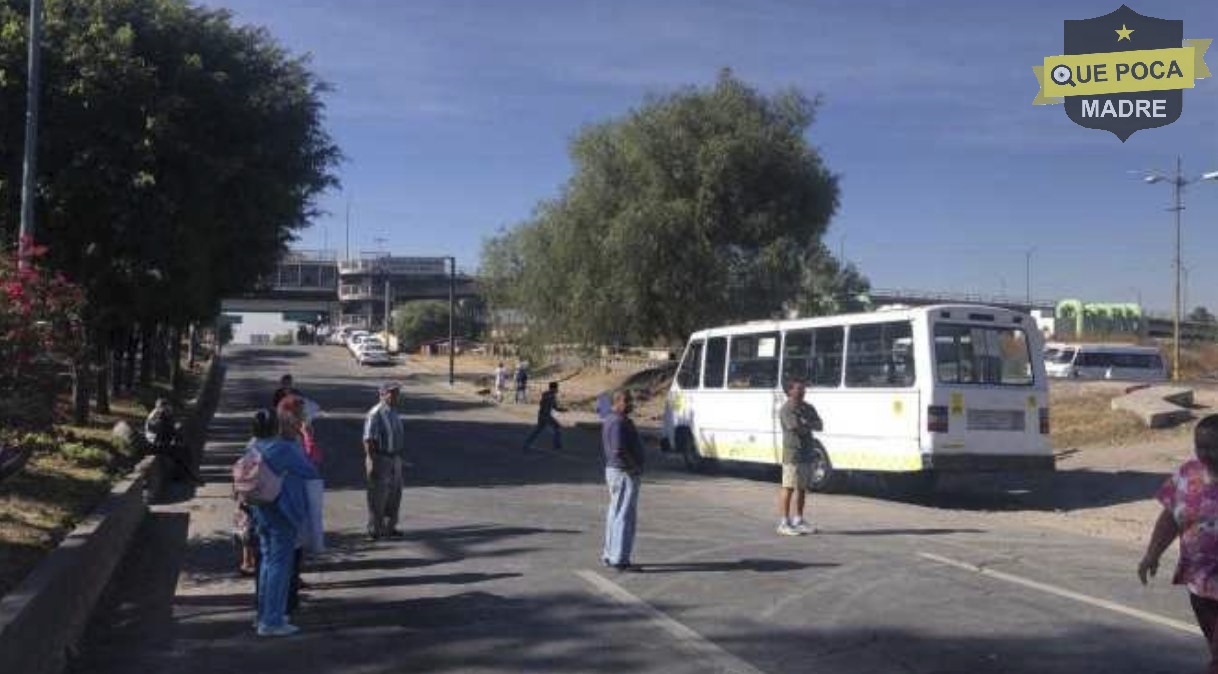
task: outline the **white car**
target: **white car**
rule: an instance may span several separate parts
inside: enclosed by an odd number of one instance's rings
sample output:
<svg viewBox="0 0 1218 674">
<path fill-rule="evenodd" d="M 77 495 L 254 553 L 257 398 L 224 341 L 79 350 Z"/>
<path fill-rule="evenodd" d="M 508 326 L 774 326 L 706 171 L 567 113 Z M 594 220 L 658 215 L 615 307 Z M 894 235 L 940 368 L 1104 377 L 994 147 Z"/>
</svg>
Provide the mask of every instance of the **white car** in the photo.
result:
<svg viewBox="0 0 1218 674">
<path fill-rule="evenodd" d="M 360 366 L 371 365 L 385 365 L 392 364 L 392 360 L 387 352 L 383 347 L 375 345 L 367 345 L 357 350 L 356 359 Z"/>
<path fill-rule="evenodd" d="M 363 341 L 369 337 L 369 333 L 365 331 L 357 331 L 350 334 L 346 342 L 349 350 L 351 351 L 352 355 L 357 355 L 358 348 Z"/>
</svg>

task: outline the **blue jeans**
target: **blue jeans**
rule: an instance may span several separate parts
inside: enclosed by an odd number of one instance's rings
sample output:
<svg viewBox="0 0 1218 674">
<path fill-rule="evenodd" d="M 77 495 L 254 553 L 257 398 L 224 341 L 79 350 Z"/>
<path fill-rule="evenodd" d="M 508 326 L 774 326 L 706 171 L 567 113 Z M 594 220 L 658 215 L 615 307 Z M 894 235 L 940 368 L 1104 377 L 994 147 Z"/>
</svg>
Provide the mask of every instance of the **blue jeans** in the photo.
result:
<svg viewBox="0 0 1218 674">
<path fill-rule="evenodd" d="M 606 514 L 605 543 L 601 559 L 611 565 L 619 565 L 630 564 L 636 528 L 638 499 L 641 480 L 639 475 L 631 475 L 619 468 L 607 467 L 605 473 L 610 495 L 610 503 Z"/>
<path fill-rule="evenodd" d="M 285 624 L 290 587 L 292 582 L 295 550 L 298 533 L 291 521 L 273 505 L 252 507 L 257 529 L 261 554 L 258 583 L 258 624 L 267 627 L 277 627 Z"/>
</svg>

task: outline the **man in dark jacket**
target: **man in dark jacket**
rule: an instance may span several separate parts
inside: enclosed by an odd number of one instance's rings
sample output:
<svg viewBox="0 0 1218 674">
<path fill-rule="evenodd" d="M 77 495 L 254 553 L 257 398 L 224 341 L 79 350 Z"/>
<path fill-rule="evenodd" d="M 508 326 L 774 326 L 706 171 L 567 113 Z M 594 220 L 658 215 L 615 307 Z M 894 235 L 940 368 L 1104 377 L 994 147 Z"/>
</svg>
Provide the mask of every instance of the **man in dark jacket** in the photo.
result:
<svg viewBox="0 0 1218 674">
<path fill-rule="evenodd" d="M 558 421 L 553 416 L 554 412 L 565 412 L 566 410 L 558 405 L 557 396 L 559 386 L 557 382 L 550 382 L 547 391 L 543 394 L 539 404 L 537 425 L 524 442 L 523 451 L 529 451 L 537 437 L 549 427 L 552 431 L 552 446 L 555 451 L 561 450 L 561 427 Z"/>
<path fill-rule="evenodd" d="M 603 420 L 602 437 L 606 466 L 606 482 L 611 496 L 606 515 L 605 541 L 602 556 L 602 563 L 623 572 L 638 572 L 643 569 L 631 562 L 636 528 L 638 500 L 644 461 L 644 453 L 639 433 L 629 416 L 633 409 L 632 396 L 625 390 L 614 393 L 611 413 Z"/>
</svg>

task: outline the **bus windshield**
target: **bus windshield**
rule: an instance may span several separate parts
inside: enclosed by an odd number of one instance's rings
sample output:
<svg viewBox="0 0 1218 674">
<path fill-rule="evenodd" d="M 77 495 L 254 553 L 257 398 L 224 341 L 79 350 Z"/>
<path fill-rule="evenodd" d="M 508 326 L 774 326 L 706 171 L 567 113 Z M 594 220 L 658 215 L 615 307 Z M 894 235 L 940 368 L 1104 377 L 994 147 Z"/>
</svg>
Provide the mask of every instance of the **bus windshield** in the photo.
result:
<svg viewBox="0 0 1218 674">
<path fill-rule="evenodd" d="M 1023 329 L 994 326 L 937 323 L 934 327 L 935 363 L 938 380 L 943 383 L 1020 386 L 1031 386 L 1034 380 L 1027 336 Z"/>
</svg>

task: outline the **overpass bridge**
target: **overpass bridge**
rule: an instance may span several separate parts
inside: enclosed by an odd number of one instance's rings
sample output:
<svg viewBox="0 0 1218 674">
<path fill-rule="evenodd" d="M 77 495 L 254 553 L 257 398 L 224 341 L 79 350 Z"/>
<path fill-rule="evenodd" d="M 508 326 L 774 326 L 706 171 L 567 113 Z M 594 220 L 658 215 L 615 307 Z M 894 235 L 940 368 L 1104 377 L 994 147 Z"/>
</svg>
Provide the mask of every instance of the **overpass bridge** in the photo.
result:
<svg viewBox="0 0 1218 674">
<path fill-rule="evenodd" d="M 223 299 L 221 312 L 283 313 L 286 320 L 303 322 L 326 321 L 330 323 L 377 327 L 384 323 L 386 291 L 391 305 L 417 300 L 448 300 L 451 291 L 455 299 L 471 298 L 478 294 L 476 279 L 468 274 L 451 270 L 448 266 L 449 258 L 396 257 L 379 253 L 365 253 L 358 258 L 340 261 L 334 251 L 314 251 L 294 250 L 285 255 L 272 274 L 263 279 L 256 290 L 238 297 Z"/>
</svg>

